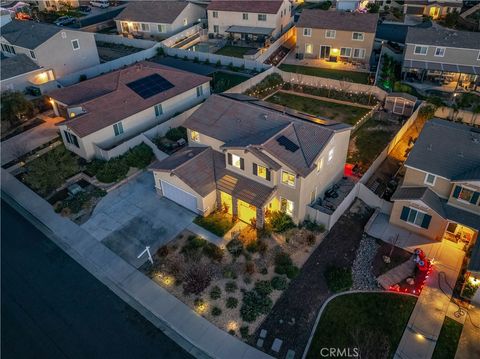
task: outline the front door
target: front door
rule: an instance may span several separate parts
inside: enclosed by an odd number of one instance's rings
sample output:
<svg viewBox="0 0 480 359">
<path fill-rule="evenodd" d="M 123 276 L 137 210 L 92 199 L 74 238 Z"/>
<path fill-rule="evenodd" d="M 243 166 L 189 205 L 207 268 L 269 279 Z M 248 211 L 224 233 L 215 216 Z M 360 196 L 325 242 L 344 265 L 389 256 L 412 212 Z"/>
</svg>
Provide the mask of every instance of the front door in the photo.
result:
<svg viewBox="0 0 480 359">
<path fill-rule="evenodd" d="M 322 45 L 320 48 L 320 58 L 324 59 L 328 59 L 330 56 L 330 46 L 326 46 Z"/>
<path fill-rule="evenodd" d="M 238 210 L 238 218 L 243 221 L 250 224 L 251 223 L 251 219 L 256 219 L 256 207 L 249 204 L 248 203 L 241 200 L 237 200 Z"/>
</svg>

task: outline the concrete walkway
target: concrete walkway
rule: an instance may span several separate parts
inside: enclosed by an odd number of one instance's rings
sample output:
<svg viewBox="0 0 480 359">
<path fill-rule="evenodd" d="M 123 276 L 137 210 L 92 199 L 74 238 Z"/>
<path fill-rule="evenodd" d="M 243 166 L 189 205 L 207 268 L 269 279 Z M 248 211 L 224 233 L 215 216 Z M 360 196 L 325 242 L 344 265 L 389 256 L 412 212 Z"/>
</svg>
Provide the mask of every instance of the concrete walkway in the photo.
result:
<svg viewBox="0 0 480 359">
<path fill-rule="evenodd" d="M 7 172 L 1 168 L 2 196 L 7 199 L 13 205 L 26 213 L 31 221 L 36 223 L 51 239 L 92 274 L 174 340 L 186 350 L 196 357 L 201 358 L 230 358 L 234 359 L 259 358 L 272 358 L 266 354 L 253 348 L 218 328 L 194 312 L 187 306 L 114 253 L 102 244 L 88 232 L 71 221 L 56 214 L 50 205 Z"/>
</svg>

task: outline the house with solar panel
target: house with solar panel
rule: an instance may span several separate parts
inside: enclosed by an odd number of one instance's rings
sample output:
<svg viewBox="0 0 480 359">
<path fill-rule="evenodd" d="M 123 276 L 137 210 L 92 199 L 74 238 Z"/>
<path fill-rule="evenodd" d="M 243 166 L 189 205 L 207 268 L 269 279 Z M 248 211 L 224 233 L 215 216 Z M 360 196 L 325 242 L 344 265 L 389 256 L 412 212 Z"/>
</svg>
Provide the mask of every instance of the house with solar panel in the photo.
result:
<svg viewBox="0 0 480 359">
<path fill-rule="evenodd" d="M 442 87 L 442 90 L 455 91 L 460 87 L 473 90 L 480 84 L 480 33 L 454 30 L 434 26 L 430 28 L 409 27 L 407 34 L 402 70 L 402 76 L 404 80 L 415 83 L 419 83 L 433 87 Z"/>
<path fill-rule="evenodd" d="M 273 211 L 282 211 L 291 216 L 295 222 L 302 222 L 307 216 L 307 206 L 315 202 L 329 188 L 343 176 L 351 129 L 349 125 L 333 121 L 323 120 L 240 94 L 216 94 L 208 98 L 184 123 L 188 133 L 188 146 L 165 159 L 151 165 L 158 193 L 201 215 L 206 215 L 220 208 L 248 223 L 255 223 L 258 228 L 263 227 L 266 217 Z"/>
<path fill-rule="evenodd" d="M 102 151 L 111 149 L 153 127 L 166 122 L 173 116 L 186 110 L 204 101 L 210 94 L 210 78 L 150 62 L 144 61 L 49 93 L 55 114 L 65 119 L 58 124 L 63 141 L 67 149 L 86 159 L 101 158 Z"/>
</svg>

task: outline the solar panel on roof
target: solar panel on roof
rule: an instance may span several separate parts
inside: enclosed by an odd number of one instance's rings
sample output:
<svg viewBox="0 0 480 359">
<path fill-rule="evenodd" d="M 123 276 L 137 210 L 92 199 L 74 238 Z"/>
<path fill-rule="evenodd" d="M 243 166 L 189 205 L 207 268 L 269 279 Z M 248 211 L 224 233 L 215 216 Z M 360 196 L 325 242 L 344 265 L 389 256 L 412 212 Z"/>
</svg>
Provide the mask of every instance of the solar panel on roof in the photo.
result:
<svg viewBox="0 0 480 359">
<path fill-rule="evenodd" d="M 146 99 L 165 91 L 174 87 L 174 85 L 164 78 L 158 74 L 153 74 L 134 81 L 127 84 L 126 85 L 132 90 L 144 99 Z"/>
<path fill-rule="evenodd" d="M 300 147 L 286 137 L 282 135 L 276 139 L 279 144 L 283 146 L 288 150 L 292 152 L 294 152 L 298 150 L 299 148 Z"/>
</svg>

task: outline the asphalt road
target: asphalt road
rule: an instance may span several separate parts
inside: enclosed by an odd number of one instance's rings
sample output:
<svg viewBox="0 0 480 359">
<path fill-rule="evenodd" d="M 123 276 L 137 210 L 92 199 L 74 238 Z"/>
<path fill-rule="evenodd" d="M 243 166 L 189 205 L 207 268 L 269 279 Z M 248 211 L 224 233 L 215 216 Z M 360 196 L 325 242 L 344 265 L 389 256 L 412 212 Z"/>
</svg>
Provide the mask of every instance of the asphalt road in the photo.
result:
<svg viewBox="0 0 480 359">
<path fill-rule="evenodd" d="M 2 358 L 22 359 L 27 358 L 89 358 L 192 358 L 187 353 L 73 260 L 18 213 L 2 201 L 1 206 L 1 350 Z"/>
</svg>

